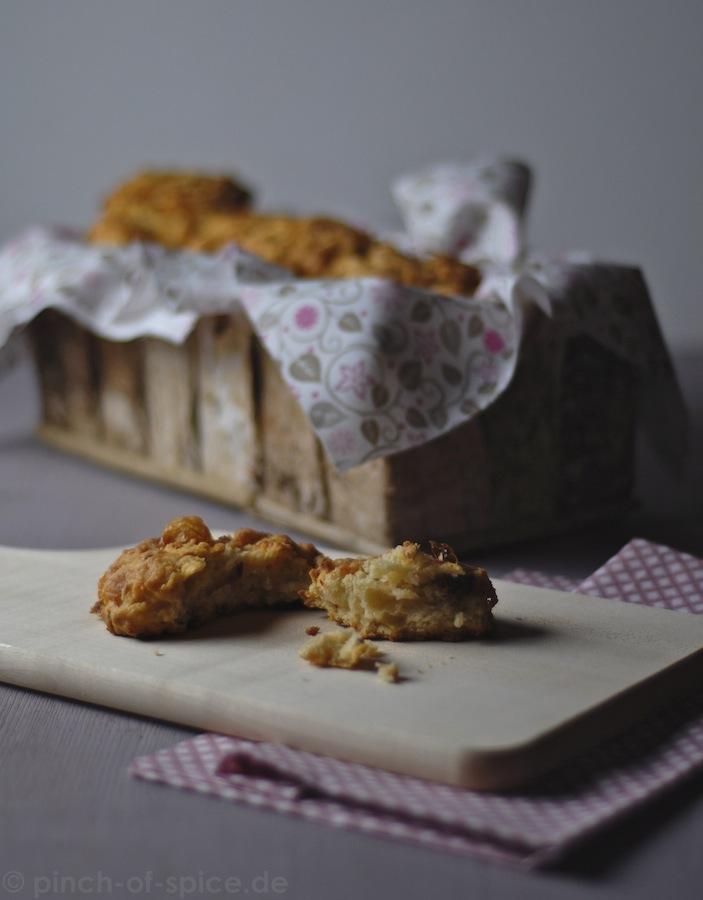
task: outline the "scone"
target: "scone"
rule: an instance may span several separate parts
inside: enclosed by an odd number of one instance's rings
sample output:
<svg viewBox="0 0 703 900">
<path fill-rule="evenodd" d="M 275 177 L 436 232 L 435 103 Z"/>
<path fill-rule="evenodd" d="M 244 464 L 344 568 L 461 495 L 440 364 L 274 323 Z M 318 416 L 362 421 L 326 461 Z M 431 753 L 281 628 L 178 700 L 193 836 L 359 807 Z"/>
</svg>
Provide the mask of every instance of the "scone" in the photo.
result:
<svg viewBox="0 0 703 900">
<path fill-rule="evenodd" d="M 241 214 L 212 214 L 204 219 L 198 236 L 188 244 L 191 249 L 206 252 L 216 251 L 228 243 L 234 243 L 250 253 L 272 264 L 288 269 L 297 276 L 310 278 L 326 276 L 337 258 L 348 255 L 355 256 L 365 255 L 372 241 L 368 234 L 345 223 L 323 217 L 296 217 L 274 214 L 253 212 Z"/>
<path fill-rule="evenodd" d="M 285 535 L 275 535 L 244 529 L 220 538 L 214 538 L 204 522 L 197 516 L 178 518 L 167 524 L 160 538 L 152 538 L 124 551 L 99 580 L 98 599 L 92 610 L 103 619 L 108 629 L 115 634 L 143 638 L 182 632 L 191 627 L 244 608 L 294 603 L 309 583 L 309 570 L 324 559 L 312 544 L 298 544 Z"/>
<path fill-rule="evenodd" d="M 386 278 L 402 284 L 450 295 L 472 295 L 478 285 L 479 275 L 475 268 L 445 256 L 434 256 L 427 258 L 410 257 L 363 231 L 338 220 L 321 217 L 295 217 L 255 212 L 239 214 L 214 214 L 203 219 L 199 235 L 189 243 L 189 248 L 212 253 L 231 241 L 265 261 L 290 270 L 300 278 L 347 278 L 370 277 Z"/>
<path fill-rule="evenodd" d="M 483 635 L 490 631 L 493 623 L 492 609 L 497 602 L 497 596 L 485 569 L 458 562 L 451 549 L 443 545 L 433 544 L 433 554 L 423 552 L 418 543 L 406 542 L 380 556 L 366 558 L 324 559 L 311 573 L 311 585 L 302 595 L 307 606 L 324 610 L 333 621 L 355 629 L 361 637 L 397 640 L 458 640 Z"/>
<path fill-rule="evenodd" d="M 443 295 L 471 296 L 480 282 L 478 270 L 449 257 L 437 255 L 424 258 L 407 256 L 388 244 L 374 240 L 365 254 L 351 254 L 339 255 L 332 261 L 326 274 L 330 277 L 341 278 L 375 277 L 388 279 L 404 285 Z"/>
<path fill-rule="evenodd" d="M 151 240 L 172 248 L 180 248 L 199 232 L 203 219 L 206 215 L 244 210 L 251 202 L 251 194 L 245 186 L 227 176 L 203 174 L 189 171 L 161 170 L 145 170 L 137 174 L 121 185 L 105 198 L 102 216 L 92 229 L 91 239 L 100 243 L 120 244 L 136 240 Z"/>
</svg>

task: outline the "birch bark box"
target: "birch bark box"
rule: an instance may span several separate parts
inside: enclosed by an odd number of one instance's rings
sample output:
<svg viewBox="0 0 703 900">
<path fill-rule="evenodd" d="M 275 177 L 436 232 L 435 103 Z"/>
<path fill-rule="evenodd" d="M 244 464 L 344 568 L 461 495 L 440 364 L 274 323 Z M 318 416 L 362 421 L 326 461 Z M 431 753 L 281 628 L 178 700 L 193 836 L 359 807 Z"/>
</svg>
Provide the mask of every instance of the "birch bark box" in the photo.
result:
<svg viewBox="0 0 703 900">
<path fill-rule="evenodd" d="M 468 422 L 426 444 L 338 472 L 328 460 L 312 426 L 243 314 L 204 317 L 181 347 L 151 337 L 120 343 L 98 338 L 56 311 L 47 309 L 30 326 L 43 402 L 42 438 L 57 446 L 120 469 L 249 509 L 276 522 L 361 551 L 375 551 L 408 538 L 442 540 L 466 551 L 571 527 L 627 507 L 632 497 L 638 382 L 635 370 L 588 337 L 571 335 L 560 320 L 533 309 L 527 326 L 520 360 L 509 388 L 487 409 Z"/>
</svg>

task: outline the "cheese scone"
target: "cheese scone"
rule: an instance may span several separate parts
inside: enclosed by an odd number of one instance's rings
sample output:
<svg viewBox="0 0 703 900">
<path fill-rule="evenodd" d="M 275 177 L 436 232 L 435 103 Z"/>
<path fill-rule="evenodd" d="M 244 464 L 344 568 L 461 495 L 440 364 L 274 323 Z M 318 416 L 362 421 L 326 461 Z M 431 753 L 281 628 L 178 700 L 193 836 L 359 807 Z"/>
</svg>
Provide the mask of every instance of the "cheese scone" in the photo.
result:
<svg viewBox="0 0 703 900">
<path fill-rule="evenodd" d="M 223 212 L 240 211 L 248 206 L 252 196 L 245 186 L 227 176 L 202 174 L 197 172 L 172 170 L 146 170 L 136 174 L 118 187 L 104 199 L 102 216 L 92 229 L 91 238 L 98 243 L 121 244 L 136 240 L 152 240 L 172 248 L 181 247 L 199 233 L 203 221 L 207 216 Z"/>
<path fill-rule="evenodd" d="M 361 637 L 397 640 L 423 640 L 435 639 L 453 641 L 483 635 L 490 631 L 493 623 L 492 609 L 498 601 L 495 591 L 485 569 L 458 562 L 451 549 L 435 543 L 431 555 L 422 551 L 419 544 L 406 542 L 379 556 L 365 558 L 323 559 L 311 573 L 311 585 L 302 595 L 307 606 L 324 610 L 333 621 L 356 630 Z"/>
<path fill-rule="evenodd" d="M 122 553 L 101 578 L 98 585 L 98 599 L 92 609 L 114 634 L 142 638 L 178 633 L 216 617 L 249 607 L 270 606 L 298 601 L 300 593 L 308 586 L 310 569 L 324 559 L 312 544 L 298 544 L 285 535 L 263 533 L 246 528 L 228 536 L 214 538 L 202 519 L 196 516 L 177 518 L 168 524 L 160 537 L 148 539 Z"/>
</svg>

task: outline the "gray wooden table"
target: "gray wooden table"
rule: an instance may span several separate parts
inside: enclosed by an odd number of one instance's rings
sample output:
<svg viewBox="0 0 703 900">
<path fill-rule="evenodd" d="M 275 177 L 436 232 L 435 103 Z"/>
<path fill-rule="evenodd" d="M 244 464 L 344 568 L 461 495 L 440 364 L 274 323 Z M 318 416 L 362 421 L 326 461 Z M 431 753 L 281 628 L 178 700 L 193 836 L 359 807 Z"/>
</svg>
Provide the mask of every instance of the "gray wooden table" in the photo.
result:
<svg viewBox="0 0 703 900">
<path fill-rule="evenodd" d="M 187 729 L 0 685 L 0 897 L 146 896 L 207 897 L 242 895 L 330 900 L 334 898 L 419 898 L 460 896 L 482 898 L 694 898 L 703 894 L 703 774 L 577 850 L 556 871 L 524 873 L 314 824 L 130 779 L 125 772 L 133 757 L 173 744 L 192 733 Z M 236 528 L 243 517 L 222 507 L 111 473 L 45 448 L 31 436 L 37 406 L 29 371 L 22 367 L 0 381 L 0 544 L 58 548 L 121 545 L 158 531 L 164 521 L 185 511 L 202 514 L 212 524 Z M 644 505 L 625 519 L 572 535 L 501 550 L 483 559 L 496 575 L 518 565 L 583 577 L 635 534 L 703 555 L 703 488 L 694 481 L 703 451 L 703 355 L 688 354 L 677 361 L 692 417 L 691 473 L 679 480 L 660 470 L 646 450 L 641 453 L 640 495 Z"/>
</svg>

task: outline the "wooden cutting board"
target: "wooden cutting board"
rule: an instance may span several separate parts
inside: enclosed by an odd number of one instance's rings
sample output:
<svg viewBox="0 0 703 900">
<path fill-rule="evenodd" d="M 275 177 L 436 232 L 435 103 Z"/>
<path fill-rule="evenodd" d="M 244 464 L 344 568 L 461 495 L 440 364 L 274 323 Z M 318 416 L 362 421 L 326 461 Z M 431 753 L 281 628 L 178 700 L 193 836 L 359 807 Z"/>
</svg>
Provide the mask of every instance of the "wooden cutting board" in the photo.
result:
<svg viewBox="0 0 703 900">
<path fill-rule="evenodd" d="M 148 642 L 112 636 L 90 611 L 98 577 L 117 554 L 118 550 L 46 551 L 0 548 L 0 681 L 192 726 L 255 739 L 283 742 L 313 752 L 478 789 L 495 789 L 523 782 L 593 744 L 703 681 L 703 617 L 495 581 L 498 597 L 496 635 L 488 640 L 459 643 L 381 643 L 389 659 L 397 661 L 403 680 L 395 685 L 382 682 L 373 672 L 316 669 L 297 657 L 309 624 L 333 628 L 316 610 L 256 611 L 232 616 L 183 636 Z"/>
</svg>

